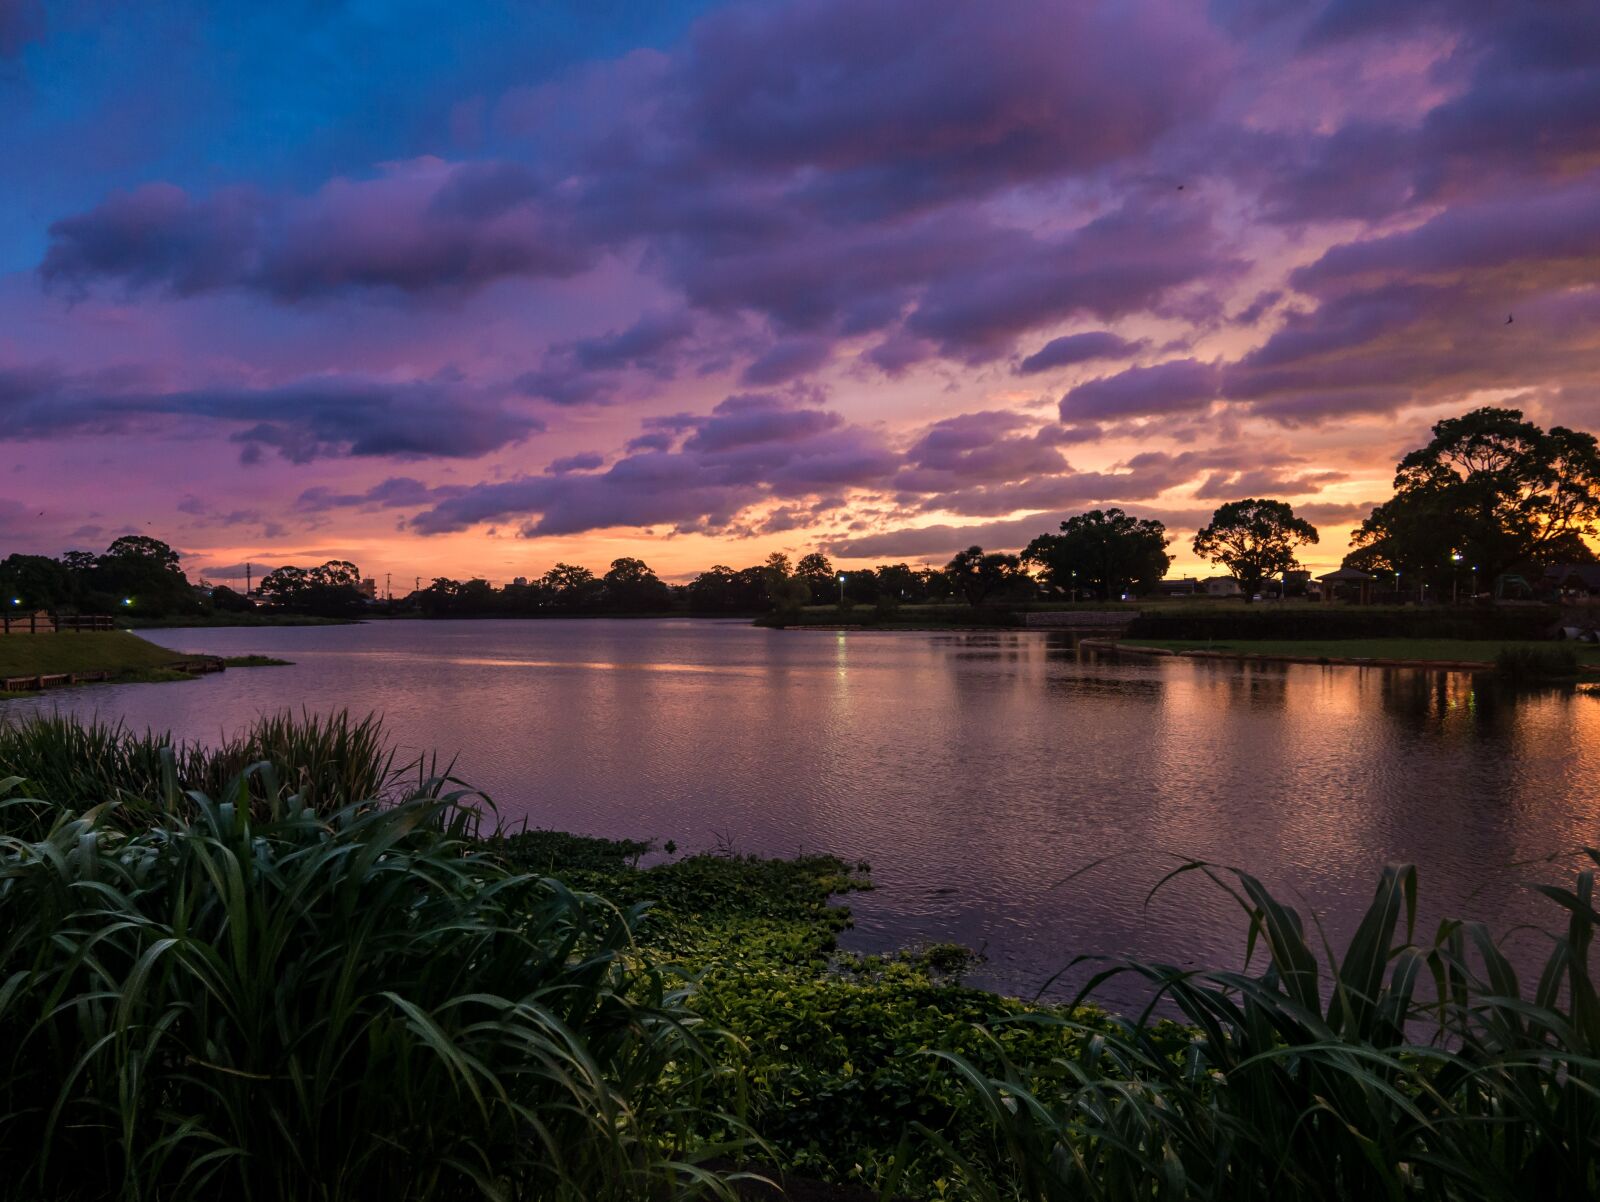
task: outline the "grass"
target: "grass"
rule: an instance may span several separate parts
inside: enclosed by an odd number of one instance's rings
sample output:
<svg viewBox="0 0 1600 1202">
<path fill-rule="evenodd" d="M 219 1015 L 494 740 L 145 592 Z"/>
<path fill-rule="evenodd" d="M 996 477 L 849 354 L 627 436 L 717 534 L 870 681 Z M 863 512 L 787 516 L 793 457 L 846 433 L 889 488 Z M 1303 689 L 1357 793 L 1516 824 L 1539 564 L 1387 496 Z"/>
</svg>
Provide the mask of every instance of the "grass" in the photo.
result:
<svg viewBox="0 0 1600 1202">
<path fill-rule="evenodd" d="M 100 671 L 108 671 L 116 674 L 164 669 L 188 657 L 158 646 L 125 631 L 102 631 L 78 633 L 20 634 L 0 636 L 0 676 L 23 676 Z"/>
<path fill-rule="evenodd" d="M 1414 660 L 1492 664 L 1504 653 L 1547 651 L 1555 647 L 1567 646 L 1576 654 L 1581 665 L 1600 665 L 1600 644 L 1565 644 L 1520 640 L 1384 639 L 1236 640 L 1209 641 L 1193 640 L 1125 639 L 1120 643 L 1135 648 L 1143 646 L 1177 651 L 1196 650 L 1227 652 L 1244 656 Z"/>
<path fill-rule="evenodd" d="M 292 661 L 259 654 L 248 654 L 250 655 L 224 657 L 223 662 L 227 668 L 240 668 L 282 666 L 292 666 Z"/>
</svg>

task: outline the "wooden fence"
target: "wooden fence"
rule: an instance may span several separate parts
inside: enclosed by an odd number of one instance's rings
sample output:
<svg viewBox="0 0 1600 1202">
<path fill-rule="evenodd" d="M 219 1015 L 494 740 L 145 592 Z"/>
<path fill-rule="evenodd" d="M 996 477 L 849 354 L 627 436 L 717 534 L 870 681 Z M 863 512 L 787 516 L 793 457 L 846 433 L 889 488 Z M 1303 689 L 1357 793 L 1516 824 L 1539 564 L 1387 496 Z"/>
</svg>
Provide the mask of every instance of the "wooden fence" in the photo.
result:
<svg viewBox="0 0 1600 1202">
<path fill-rule="evenodd" d="M 21 634 L 41 634 L 71 632 L 110 631 L 116 629 L 114 619 L 109 615 L 80 615 L 53 617 L 48 611 L 40 610 L 29 613 L 0 613 L 0 635 Z"/>
</svg>

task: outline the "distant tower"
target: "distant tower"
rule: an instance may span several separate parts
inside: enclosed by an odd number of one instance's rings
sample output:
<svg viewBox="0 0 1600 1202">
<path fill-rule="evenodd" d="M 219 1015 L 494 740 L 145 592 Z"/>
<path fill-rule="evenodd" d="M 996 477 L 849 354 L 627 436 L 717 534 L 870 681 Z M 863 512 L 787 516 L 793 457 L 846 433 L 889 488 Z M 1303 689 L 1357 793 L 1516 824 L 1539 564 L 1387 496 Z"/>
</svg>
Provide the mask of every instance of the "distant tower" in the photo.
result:
<svg viewBox="0 0 1600 1202">
<path fill-rule="evenodd" d="M 385 584 L 385 592 L 386 600 L 392 601 L 392 580 L 391 573 L 386 573 Z"/>
<path fill-rule="evenodd" d="M 246 595 L 248 597 L 252 590 L 252 566 L 248 561 L 245 566 L 247 582 Z"/>
</svg>

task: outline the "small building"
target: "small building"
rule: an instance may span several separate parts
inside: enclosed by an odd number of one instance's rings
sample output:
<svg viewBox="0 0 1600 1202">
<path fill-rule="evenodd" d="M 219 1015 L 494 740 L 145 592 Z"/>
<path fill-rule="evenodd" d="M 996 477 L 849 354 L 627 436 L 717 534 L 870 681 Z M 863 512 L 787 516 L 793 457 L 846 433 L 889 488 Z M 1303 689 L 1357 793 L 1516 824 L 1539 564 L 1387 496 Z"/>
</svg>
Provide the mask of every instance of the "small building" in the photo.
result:
<svg viewBox="0 0 1600 1202">
<path fill-rule="evenodd" d="M 362 578 L 358 586 L 358 591 L 364 597 L 370 600 L 375 600 L 377 595 L 375 578 Z"/>
<path fill-rule="evenodd" d="M 1237 579 L 1231 576 L 1215 576 L 1206 579 L 1202 583 L 1205 594 L 1212 597 L 1238 597 L 1243 595 L 1242 589 Z"/>
<path fill-rule="evenodd" d="M 1600 564 L 1570 564 L 1548 566 L 1540 582 L 1540 591 L 1560 601 L 1585 601 L 1600 600 Z"/>
<path fill-rule="evenodd" d="M 1321 595 L 1324 600 L 1345 600 L 1360 604 L 1367 604 L 1371 602 L 1373 589 L 1376 579 L 1374 575 L 1354 568 L 1342 567 L 1335 571 L 1323 574 L 1318 577 L 1321 587 Z"/>
<path fill-rule="evenodd" d="M 1205 591 L 1201 581 L 1196 578 L 1185 577 L 1183 578 L 1167 578 L 1157 583 L 1155 590 L 1156 596 L 1167 597 L 1199 596 Z"/>
</svg>

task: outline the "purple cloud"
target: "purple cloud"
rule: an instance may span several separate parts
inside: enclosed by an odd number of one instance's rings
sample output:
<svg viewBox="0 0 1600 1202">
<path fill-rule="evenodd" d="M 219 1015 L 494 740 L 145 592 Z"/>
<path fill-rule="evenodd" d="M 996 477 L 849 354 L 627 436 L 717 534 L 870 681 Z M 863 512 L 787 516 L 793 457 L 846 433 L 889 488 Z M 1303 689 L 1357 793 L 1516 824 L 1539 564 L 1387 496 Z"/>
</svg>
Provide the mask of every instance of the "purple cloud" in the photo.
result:
<svg viewBox="0 0 1600 1202">
<path fill-rule="evenodd" d="M 1019 374 L 1033 374 L 1056 368 L 1099 360 L 1130 357 L 1146 347 L 1149 340 L 1129 341 L 1109 331 L 1093 331 L 1058 337 L 1045 344 L 1040 350 L 1022 360 L 1017 369 Z"/>
<path fill-rule="evenodd" d="M 1218 366 L 1193 359 L 1179 359 L 1144 367 L 1134 367 L 1117 374 L 1089 381 L 1070 389 L 1059 404 L 1060 418 L 1066 422 L 1160 415 L 1205 410 L 1218 397 L 1222 376 Z"/>
</svg>

